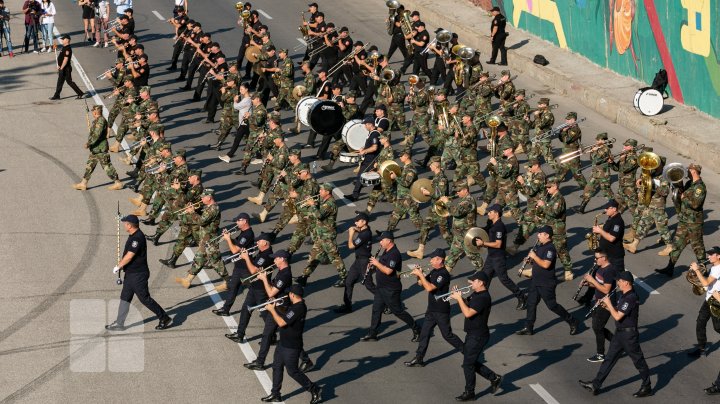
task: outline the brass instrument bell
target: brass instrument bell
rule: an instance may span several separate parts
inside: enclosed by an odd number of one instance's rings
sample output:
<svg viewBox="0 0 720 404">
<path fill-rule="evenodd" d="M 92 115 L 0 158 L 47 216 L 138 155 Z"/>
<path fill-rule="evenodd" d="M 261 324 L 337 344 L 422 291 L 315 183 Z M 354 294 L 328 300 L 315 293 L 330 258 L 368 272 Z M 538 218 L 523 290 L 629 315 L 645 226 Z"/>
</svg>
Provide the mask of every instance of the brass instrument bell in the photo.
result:
<svg viewBox="0 0 720 404">
<path fill-rule="evenodd" d="M 659 156 L 652 152 L 644 151 L 637 157 L 638 165 L 642 168 L 641 180 L 644 188 L 643 196 L 639 202 L 644 205 L 647 206 L 650 202 L 652 192 L 652 182 L 651 173 L 660 166 L 661 160 Z"/>
</svg>

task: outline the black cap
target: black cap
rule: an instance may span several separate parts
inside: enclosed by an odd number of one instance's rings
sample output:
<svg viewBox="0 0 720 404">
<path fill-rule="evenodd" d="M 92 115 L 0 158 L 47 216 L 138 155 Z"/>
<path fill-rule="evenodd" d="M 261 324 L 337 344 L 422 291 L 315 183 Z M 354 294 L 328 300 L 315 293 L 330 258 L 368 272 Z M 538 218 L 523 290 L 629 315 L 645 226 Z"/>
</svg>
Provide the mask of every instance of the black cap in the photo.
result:
<svg viewBox="0 0 720 404">
<path fill-rule="evenodd" d="M 314 2 L 309 4 L 308 3 L 308 7 L 314 7 L 318 8 L 318 4 Z"/>
<path fill-rule="evenodd" d="M 501 11 L 499 7 L 496 6 L 494 7 L 489 11 L 493 12 L 495 11 L 499 12 Z"/>
<path fill-rule="evenodd" d="M 250 217 L 247 213 L 243 212 L 239 214 L 238 214 L 236 218 L 235 217 L 235 221 L 242 219 L 249 221 Z"/>
<path fill-rule="evenodd" d="M 375 110 L 382 110 L 383 112 L 387 112 L 387 107 L 383 104 L 381 104 L 377 106 L 376 105 Z"/>
<path fill-rule="evenodd" d="M 501 123 L 497 128 L 497 132 L 504 132 L 508 131 L 508 127 L 503 123 Z"/>
<path fill-rule="evenodd" d="M 392 241 L 394 241 L 394 236 L 392 232 L 388 231 L 383 231 L 380 235 L 379 239 L 381 240 L 384 239 L 388 239 Z"/>
<path fill-rule="evenodd" d="M 470 281 L 479 280 L 481 280 L 486 286 L 489 282 L 489 278 L 485 272 L 481 271 L 478 271 L 474 273 L 468 278 Z"/>
<path fill-rule="evenodd" d="M 349 32 L 349 31 L 348 27 L 344 26 L 340 28 L 339 32 Z"/>
<path fill-rule="evenodd" d="M 277 251 L 270 256 L 273 258 L 280 258 L 289 259 L 290 255 L 286 250 L 282 249 Z"/>
<path fill-rule="evenodd" d="M 622 271 L 616 278 L 622 280 L 632 283 L 634 282 L 634 276 L 628 271 Z"/>
<path fill-rule="evenodd" d="M 122 222 L 126 222 L 134 224 L 136 226 L 140 225 L 139 224 L 139 220 L 137 216 L 135 215 L 127 215 L 121 219 Z"/>
<path fill-rule="evenodd" d="M 323 12 L 317 12 L 316 15 L 316 17 L 322 17 L 324 18 L 325 16 Z"/>
<path fill-rule="evenodd" d="M 541 227 L 537 230 L 539 234 L 540 233 L 546 233 L 550 236 L 553 236 L 553 230 L 551 226 L 547 225 Z"/>
<path fill-rule="evenodd" d="M 300 297 L 303 297 L 304 295 L 304 289 L 301 285 L 297 284 L 295 284 L 291 286 L 289 292 L 294 294 Z"/>
<path fill-rule="evenodd" d="M 361 220 L 365 220 L 363 221 L 369 222 L 369 217 L 367 213 L 366 212 L 358 211 L 354 221 Z"/>
<path fill-rule="evenodd" d="M 605 206 L 605 209 L 612 208 L 617 208 L 619 207 L 619 203 L 616 200 L 612 199 L 610 200 L 609 200 Z"/>
<path fill-rule="evenodd" d="M 256 236 L 255 237 L 255 241 L 259 241 L 262 240 L 266 241 L 271 242 L 271 235 L 268 233 L 263 232 Z"/>
<path fill-rule="evenodd" d="M 366 118 L 363 120 L 363 124 L 373 124 L 374 126 L 375 122 L 373 118 Z"/>
<path fill-rule="evenodd" d="M 706 255 L 710 255 L 715 254 L 720 255 L 720 247 L 716 246 L 708 250 L 706 250 Z"/>
<path fill-rule="evenodd" d="M 497 203 L 492 205 L 487 209 L 487 212 L 492 211 L 496 211 L 494 212 L 501 213 L 502 211 L 502 207 L 498 204 Z"/>
<path fill-rule="evenodd" d="M 413 11 L 411 14 L 411 16 L 418 16 L 420 15 L 419 11 Z"/>
<path fill-rule="evenodd" d="M 70 39 L 70 36 L 66 34 L 64 34 L 60 36 L 59 39 L 63 40 L 66 39 Z"/>
<path fill-rule="evenodd" d="M 444 259 L 446 258 L 446 254 L 444 250 L 440 248 L 437 248 L 430 254 L 428 258 L 431 259 L 436 257 L 440 257 Z"/>
</svg>

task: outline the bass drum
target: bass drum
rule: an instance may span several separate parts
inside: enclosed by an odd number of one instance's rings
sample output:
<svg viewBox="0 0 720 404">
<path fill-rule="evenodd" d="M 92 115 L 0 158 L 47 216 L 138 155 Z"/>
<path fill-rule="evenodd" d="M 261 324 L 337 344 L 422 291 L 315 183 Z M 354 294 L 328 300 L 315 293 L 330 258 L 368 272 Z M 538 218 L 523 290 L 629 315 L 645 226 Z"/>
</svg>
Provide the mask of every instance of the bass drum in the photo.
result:
<svg viewBox="0 0 720 404">
<path fill-rule="evenodd" d="M 366 141 L 369 136 L 369 133 L 360 119 L 355 119 L 345 123 L 342 129 L 342 140 L 348 147 L 350 149 L 354 151 L 359 150 L 364 147 Z"/>
<path fill-rule="evenodd" d="M 331 135 L 339 132 L 345 123 L 345 119 L 342 113 L 341 107 L 335 102 L 328 100 L 321 100 L 313 96 L 309 96 L 301 99 L 296 108 L 296 113 L 297 117 L 302 124 L 311 128 L 317 133 L 321 135 Z"/>
<path fill-rule="evenodd" d="M 657 115 L 662 109 L 664 105 L 664 100 L 662 94 L 657 90 L 650 88 L 644 88 L 637 91 L 634 98 L 634 106 L 636 110 L 644 115 L 649 116 Z"/>
<path fill-rule="evenodd" d="M 320 101 L 319 99 L 313 96 L 307 96 L 302 98 L 301 98 L 296 106 L 296 115 L 299 120 L 302 124 L 306 126 L 310 126 L 310 122 L 306 119 L 309 117 L 309 113 L 310 109 L 315 103 Z"/>
</svg>

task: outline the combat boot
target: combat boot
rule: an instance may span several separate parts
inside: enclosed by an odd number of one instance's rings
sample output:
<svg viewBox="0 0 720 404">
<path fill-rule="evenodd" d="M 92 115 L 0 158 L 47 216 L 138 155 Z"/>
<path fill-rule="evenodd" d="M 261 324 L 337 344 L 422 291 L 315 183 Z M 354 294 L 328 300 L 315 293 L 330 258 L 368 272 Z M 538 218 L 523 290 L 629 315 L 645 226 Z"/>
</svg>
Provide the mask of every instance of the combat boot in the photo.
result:
<svg viewBox="0 0 720 404">
<path fill-rule="evenodd" d="M 571 281 L 574 279 L 574 275 L 572 271 L 566 269 L 564 272 L 564 280 L 567 281 Z"/>
<path fill-rule="evenodd" d="M 478 208 L 477 206 L 477 212 L 478 214 L 483 216 L 486 214 L 486 210 L 488 206 L 488 204 L 487 202 L 483 202 Z"/>
<path fill-rule="evenodd" d="M 512 212 L 510 210 L 506 210 L 502 215 L 504 217 L 510 217 L 512 216 Z"/>
<path fill-rule="evenodd" d="M 189 289 L 191 285 L 192 280 L 196 277 L 194 276 L 196 275 L 188 274 L 183 278 L 176 277 L 175 280 L 177 283 L 181 284 L 184 288 Z"/>
<path fill-rule="evenodd" d="M 267 209 L 263 209 L 258 216 L 259 221 L 262 223 L 264 223 L 266 219 L 269 212 L 268 213 Z"/>
<path fill-rule="evenodd" d="M 148 204 L 142 203 L 141 204 L 138 208 L 138 209 L 130 213 L 130 214 L 138 216 L 146 216 L 146 211 L 147 205 Z"/>
<path fill-rule="evenodd" d="M 159 262 L 164 265 L 172 269 L 176 268 L 176 263 L 179 257 L 179 256 L 173 254 L 170 258 L 166 259 L 160 259 Z"/>
<path fill-rule="evenodd" d="M 624 249 L 628 251 L 630 253 L 635 254 L 637 250 L 640 240 L 636 238 L 634 238 L 632 242 L 629 244 L 625 244 L 623 245 Z"/>
<path fill-rule="evenodd" d="M 423 259 L 425 246 L 424 244 L 419 244 L 417 250 L 412 251 L 408 251 L 407 254 L 408 256 L 413 257 L 419 259 Z"/>
<path fill-rule="evenodd" d="M 298 215 L 293 215 L 289 221 L 288 224 L 297 224 L 299 221 Z"/>
<path fill-rule="evenodd" d="M 111 190 L 119 190 L 123 189 L 124 186 L 122 182 L 118 180 L 115 180 L 113 185 L 109 186 L 108 189 Z"/>
<path fill-rule="evenodd" d="M 636 234 L 635 235 L 635 230 L 632 228 L 630 228 L 625 234 L 623 238 L 623 242 L 629 243 L 633 242 L 634 239 Z"/>
<path fill-rule="evenodd" d="M 369 214 L 371 213 L 374 207 L 374 205 L 372 205 L 368 204 L 366 208 L 366 213 Z"/>
<path fill-rule="evenodd" d="M 662 251 L 658 252 L 658 255 L 661 256 L 669 256 L 672 251 L 672 245 L 670 244 L 666 244 L 666 246 Z"/>
<path fill-rule="evenodd" d="M 109 147 L 109 151 L 114 153 L 118 153 L 120 149 L 120 144 L 118 141 L 111 146 Z"/>
<path fill-rule="evenodd" d="M 667 276 L 672 277 L 673 275 L 675 263 L 670 258 L 667 265 L 667 266 L 661 269 L 655 269 L 655 272 L 666 275 Z"/>
<path fill-rule="evenodd" d="M 333 160 L 331 160 L 325 165 L 321 166 L 321 169 L 326 172 L 331 172 L 334 166 L 335 162 L 334 158 Z"/>
<path fill-rule="evenodd" d="M 587 205 L 589 202 L 589 200 L 583 200 L 580 205 L 579 207 L 575 207 L 574 209 L 576 213 L 584 214 L 585 213 L 585 209 Z"/>
<path fill-rule="evenodd" d="M 133 205 L 138 206 L 142 205 L 143 196 L 141 195 L 135 198 L 128 198 L 128 199 Z"/>
<path fill-rule="evenodd" d="M 216 287 L 215 288 L 216 292 L 220 293 L 228 290 L 228 286 L 229 276 L 227 276 L 227 275 L 223 277 L 223 282 Z"/>
<path fill-rule="evenodd" d="M 248 200 L 249 201 L 256 204 L 257 205 L 262 205 L 265 194 L 264 192 L 259 192 L 259 194 L 255 197 L 249 197 Z"/>
<path fill-rule="evenodd" d="M 154 246 L 158 246 L 159 241 L 161 234 L 157 234 L 157 233 L 154 235 L 150 235 L 146 236 L 147 241 L 151 241 Z"/>
<path fill-rule="evenodd" d="M 84 179 L 79 183 L 73 185 L 73 188 L 77 190 L 81 190 L 82 191 L 87 190 L 87 186 L 88 180 Z"/>
</svg>

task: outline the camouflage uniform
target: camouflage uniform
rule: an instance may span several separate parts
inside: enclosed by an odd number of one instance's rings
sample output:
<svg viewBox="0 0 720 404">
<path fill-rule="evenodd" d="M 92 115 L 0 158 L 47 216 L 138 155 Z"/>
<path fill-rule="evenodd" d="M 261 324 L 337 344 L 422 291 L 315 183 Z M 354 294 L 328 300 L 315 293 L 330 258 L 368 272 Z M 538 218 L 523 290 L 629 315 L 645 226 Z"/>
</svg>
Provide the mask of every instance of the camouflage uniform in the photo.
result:
<svg viewBox="0 0 720 404">
<path fill-rule="evenodd" d="M 267 120 L 267 111 L 261 103 L 260 105 L 251 107 L 251 114 L 248 119 L 249 131 L 249 135 L 247 139 L 241 166 L 246 168 L 257 153 L 264 147 L 258 139 L 261 134 L 264 131 Z"/>
<path fill-rule="evenodd" d="M 485 120 L 492 110 L 492 103 L 493 91 L 490 82 L 486 81 L 478 86 L 477 95 L 474 105 L 474 113 L 473 122 L 478 132 L 482 126 L 485 125 Z"/>
<path fill-rule="evenodd" d="M 436 214 L 433 207 L 440 197 L 449 195 L 449 183 L 448 179 L 442 170 L 439 173 L 434 175 L 430 191 L 432 192 L 430 203 L 430 207 L 421 227 L 420 232 L 419 244 L 423 245 L 426 244 L 429 234 L 429 232 L 438 226 L 443 239 L 450 245 L 452 241 L 452 235 L 448 229 L 448 221 L 446 217 L 441 217 Z"/>
<path fill-rule="evenodd" d="M 519 165 L 516 157 L 513 155 L 508 158 L 501 158 L 496 167 L 498 175 L 498 201 L 504 210 L 508 210 L 517 223 L 521 223 L 521 213 L 519 207 L 519 199 L 516 184 L 517 178 L 519 174 Z"/>
<path fill-rule="evenodd" d="M 409 127 L 404 133 L 404 142 L 406 150 L 411 150 L 414 144 L 416 135 L 420 134 L 424 138 L 428 137 L 429 130 L 428 99 L 427 91 L 424 88 L 410 93 L 409 105 L 413 111 L 413 117 Z"/>
<path fill-rule="evenodd" d="M 284 143 L 281 147 L 272 149 L 272 152 L 270 153 L 273 157 L 272 161 L 264 165 L 264 169 L 260 173 L 260 192 L 267 193 L 273 183 L 273 181 L 285 167 L 288 163 L 288 154 L 289 152 L 287 147 Z"/>
<path fill-rule="evenodd" d="M 328 259 L 336 266 L 340 280 L 344 282 L 347 272 L 344 263 L 339 254 L 336 240 L 337 236 L 336 221 L 338 209 L 334 199 L 331 194 L 327 199 L 309 207 L 309 217 L 311 218 L 314 243 L 310 252 L 308 265 L 303 272 L 303 276 L 308 277 L 312 274 L 320 262 L 323 262 Z"/>
<path fill-rule="evenodd" d="M 538 201 L 545 200 L 546 196 L 546 188 L 545 190 L 546 176 L 542 170 L 537 173 L 528 172 L 524 176 L 524 184 L 522 187 L 522 192 L 527 198 L 526 209 L 522 216 L 521 223 L 521 227 L 518 238 L 523 241 L 539 226 L 542 224 L 543 218 L 540 216 L 544 214 L 544 209 L 538 206 Z M 523 244 L 521 242 L 515 244 Z M 533 163 L 529 162 L 530 166 Z"/>
<path fill-rule="evenodd" d="M 84 180 L 89 181 L 92 173 L 99 162 L 108 177 L 114 181 L 118 181 L 118 176 L 111 162 L 108 151 L 107 132 L 107 122 L 103 116 L 100 116 L 92 122 L 86 147 L 90 152 L 83 177 Z"/>
<path fill-rule="evenodd" d="M 508 105 L 513 103 L 516 89 L 511 79 L 503 84 L 499 85 L 496 90 L 497 95 L 500 100 L 500 105 L 506 110 Z M 509 76 L 509 71 L 503 71 L 500 73 L 504 76 L 506 72 Z"/>
<path fill-rule="evenodd" d="M 641 204 L 637 206 L 637 220 L 633 220 L 633 228 L 635 232 L 634 238 L 641 241 L 647 234 L 654 224 L 661 238 L 666 245 L 672 245 L 672 236 L 668 226 L 668 217 L 666 211 L 666 203 L 667 197 L 671 192 L 670 184 L 664 176 L 659 176 L 653 179 L 654 182 L 653 191 L 649 204 L 645 206 Z M 642 184 L 637 189 L 638 196 L 644 195 L 645 190 Z"/>
<path fill-rule="evenodd" d="M 177 257 L 181 256 L 185 248 L 193 242 L 199 242 L 195 237 L 198 231 L 194 230 L 194 225 L 191 214 L 187 214 L 183 212 L 179 212 L 178 214 L 180 229 L 176 242 L 173 248 L 173 256 Z M 201 196 L 204 191 L 204 187 L 200 184 L 189 188 L 184 197 L 185 204 L 195 204 L 201 202 Z"/>
<path fill-rule="evenodd" d="M 670 262 L 676 263 L 683 249 L 690 244 L 696 257 L 699 262 L 705 259 L 705 249 L 703 239 L 702 227 L 703 223 L 703 206 L 707 194 L 706 187 L 701 178 L 694 182 L 688 181 L 682 194 L 680 203 L 681 207 L 678 217 L 678 224 L 673 241 L 672 251 L 670 255 Z"/>
<path fill-rule="evenodd" d="M 187 203 L 187 198 L 184 190 L 185 186 L 181 182 L 181 187 L 177 190 L 171 187 L 168 188 L 166 192 L 165 209 L 162 213 L 155 235 L 156 239 L 157 239 L 167 231 L 174 221 L 178 220 L 179 216 L 178 210 L 182 209 Z"/>
<path fill-rule="evenodd" d="M 637 156 L 634 150 L 620 157 L 617 162 L 613 162 L 610 167 L 619 173 L 618 183 L 619 187 L 616 199 L 620 205 L 620 210 L 629 210 L 633 217 L 637 216 L 638 197 L 636 183 L 638 165 Z M 629 139 L 626 143 L 633 139 Z"/>
<path fill-rule="evenodd" d="M 287 57 L 281 61 L 279 66 L 281 70 L 276 81 L 276 84 L 279 90 L 278 96 L 276 100 L 276 105 L 280 106 L 284 100 L 289 105 L 293 105 L 291 92 L 292 92 L 294 80 L 294 66 L 291 57 Z"/>
<path fill-rule="evenodd" d="M 540 110 L 541 112 L 534 121 L 534 136 L 528 157 L 534 157 L 536 158 L 542 155 L 546 163 L 550 165 L 554 170 L 558 169 L 552 151 L 552 136 L 548 136 L 547 132 L 551 130 L 554 123 L 554 116 L 549 107 L 549 106 Z M 549 100 L 545 99 L 541 99 L 541 103 L 545 101 L 546 105 L 549 105 Z M 543 136 L 542 140 L 537 140 L 539 136 Z"/>
<path fill-rule="evenodd" d="M 598 149 L 591 153 L 592 171 L 591 178 L 584 190 L 582 197 L 582 205 L 585 206 L 596 192 L 599 187 L 603 194 L 607 199 L 615 199 L 611 188 L 609 166 L 608 160 L 611 156 L 610 148 L 606 145 L 602 145 Z M 607 134 L 597 134 L 598 140 L 603 138 L 607 139 Z"/>
<path fill-rule="evenodd" d="M 126 71 L 124 68 L 117 71 L 117 75 L 111 79 L 115 88 L 120 92 L 115 98 L 114 102 L 109 112 L 108 119 L 108 126 L 112 126 L 113 123 L 122 110 L 123 103 L 125 98 L 125 93 L 126 87 L 124 87 L 124 83 L 126 75 Z"/>
<path fill-rule="evenodd" d="M 391 232 L 395 230 L 400 220 L 407 214 L 414 225 L 419 230 L 423 224 L 419 214 L 419 208 L 418 203 L 413 200 L 410 195 L 410 187 L 417 178 L 417 172 L 414 163 L 410 162 L 402 168 L 401 173 L 394 179 L 397 186 L 396 196 L 393 211 L 389 220 L 387 230 Z"/>
<path fill-rule="evenodd" d="M 123 93 L 123 98 L 121 111 L 122 115 L 122 118 L 115 137 L 116 141 L 119 143 L 121 142 L 128 131 L 130 125 L 134 119 L 135 114 L 135 110 L 134 103 L 127 103 L 127 98 L 136 98 L 138 93 L 137 94 L 137 89 L 133 88 L 127 88 Z"/>
<path fill-rule="evenodd" d="M 530 148 L 530 143 L 529 130 L 530 128 L 528 120 L 526 119 L 527 115 L 531 108 L 525 99 L 516 101 L 512 110 L 513 114 L 511 118 L 508 121 L 508 126 L 513 143 L 518 147 L 517 152 L 529 153 Z M 522 151 L 520 148 L 522 145 Z"/>
<path fill-rule="evenodd" d="M 286 175 L 285 176 L 275 180 L 277 184 L 268 191 L 272 191 L 267 201 L 263 206 L 268 212 L 272 211 L 276 205 L 278 201 L 283 201 L 283 207 L 292 206 L 292 204 L 287 204 L 289 189 L 298 186 L 300 182 L 298 178 L 300 170 L 309 168 L 303 163 L 297 163 L 299 164 L 285 168 Z M 294 206 L 288 213 L 287 221 L 294 215 Z M 282 230 L 287 222 L 278 229 L 278 233 Z M 285 214 L 285 208 L 280 217 L 282 218 Z M 278 219 L 278 223 L 279 225 L 282 219 Z"/>
<path fill-rule="evenodd" d="M 380 178 L 380 185 L 374 187 L 369 196 L 366 210 L 369 212 L 374 208 L 382 195 L 384 194 L 386 199 L 389 203 L 394 204 L 396 199 L 395 192 L 395 182 L 386 180 L 382 175 Z M 386 161 L 393 160 L 395 157 L 392 145 L 383 148 L 378 154 L 376 161 L 376 168 Z"/>
<path fill-rule="evenodd" d="M 556 247 L 558 255 L 566 273 L 572 273 L 572 262 L 567 248 L 566 225 L 566 204 L 563 196 L 558 190 L 554 195 L 550 196 L 542 211 L 544 216 L 545 224 L 551 226 L 553 230 L 552 243 Z"/>
<path fill-rule="evenodd" d="M 471 252 L 467 250 L 464 244 L 464 238 L 465 234 L 468 230 L 476 225 L 476 205 L 474 196 L 468 194 L 465 198 L 459 198 L 456 202 L 451 201 L 448 205 L 448 209 L 452 220 L 452 233 L 453 237 L 445 265 L 448 270 L 451 271 L 463 255 L 466 255 L 478 271 L 482 270 L 483 264 L 483 260 L 480 254 Z"/>
<path fill-rule="evenodd" d="M 576 158 L 565 163 L 556 163 L 556 177 L 563 182 L 569 170 L 579 186 L 584 189 L 587 185 L 587 181 L 583 174 L 582 175 L 580 158 Z M 576 151 L 580 149 L 581 145 L 581 130 L 577 124 L 569 128 L 562 130 L 559 134 L 559 140 L 563 143 L 562 154 Z"/>
<path fill-rule="evenodd" d="M 310 216 L 309 207 L 297 207 L 304 199 L 317 195 L 319 190 L 319 186 L 317 182 L 313 177 L 303 182 L 300 189 L 296 189 L 298 196 L 294 207 L 299 220 L 295 231 L 293 234 L 289 243 L 288 252 L 291 254 L 298 250 L 301 245 L 308 235 L 310 235 L 312 222 Z"/>
<path fill-rule="evenodd" d="M 152 208 L 147 218 L 156 218 L 162 207 L 168 203 L 170 199 L 177 196 L 177 194 L 171 186 L 174 181 L 177 181 L 181 183 L 186 182 L 188 177 L 188 167 L 186 163 L 179 166 L 174 166 L 170 172 L 166 172 L 159 180 L 156 190 L 156 194 L 152 204 Z"/>
<path fill-rule="evenodd" d="M 194 259 L 188 273 L 195 276 L 206 266 L 212 268 L 223 278 L 227 278 L 228 274 L 223 261 L 221 257 L 217 242 L 210 244 L 209 241 L 219 233 L 220 214 L 220 210 L 217 204 L 213 204 L 204 206 L 201 214 L 194 213 L 188 215 L 192 223 L 199 228 L 197 240 L 198 246 Z"/>
<path fill-rule="evenodd" d="M 234 108 L 234 99 L 237 94 L 238 96 L 238 91 L 237 87 L 222 87 L 226 90 L 220 95 L 220 101 L 222 110 L 220 120 L 218 144 L 221 144 L 226 139 L 233 127 L 239 127 L 239 117 Z"/>
<path fill-rule="evenodd" d="M 477 155 L 477 142 L 478 136 L 477 131 L 473 125 L 468 126 L 463 126 L 462 133 L 459 139 L 459 158 L 455 172 L 455 178 L 458 180 L 467 180 L 470 187 L 474 184 L 478 185 L 483 192 L 487 189 L 487 184 L 485 178 L 482 173 L 479 161 Z"/>
<path fill-rule="evenodd" d="M 489 205 L 498 194 L 498 178 L 497 169 L 488 163 L 488 172 L 487 187 L 483 196 L 483 202 Z M 498 136 L 496 141 L 497 145 L 497 150 L 503 150 L 509 147 L 513 147 L 512 141 L 509 135 L 506 133 L 502 136 Z M 490 150 L 491 141 L 488 141 L 488 150 Z"/>
</svg>

